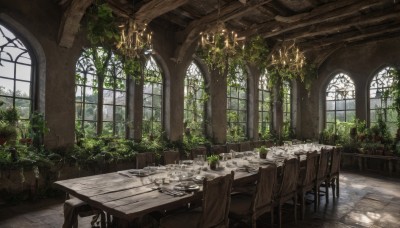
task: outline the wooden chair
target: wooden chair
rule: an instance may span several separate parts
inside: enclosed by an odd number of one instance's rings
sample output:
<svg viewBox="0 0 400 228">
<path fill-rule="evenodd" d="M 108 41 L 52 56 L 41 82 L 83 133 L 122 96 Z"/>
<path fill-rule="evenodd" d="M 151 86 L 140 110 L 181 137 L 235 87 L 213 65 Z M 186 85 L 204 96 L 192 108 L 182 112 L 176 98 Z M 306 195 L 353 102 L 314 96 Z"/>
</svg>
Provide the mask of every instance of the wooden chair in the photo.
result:
<svg viewBox="0 0 400 228">
<path fill-rule="evenodd" d="M 63 228 L 78 228 L 78 215 L 81 217 L 86 217 L 94 215 L 100 215 L 101 221 L 101 228 L 106 227 L 106 221 L 105 214 L 102 210 L 95 208 L 93 208 L 88 204 L 83 201 L 82 201 L 75 197 L 71 197 L 70 199 L 67 194 L 67 198 L 69 198 L 65 201 L 63 206 L 64 218 Z"/>
<path fill-rule="evenodd" d="M 251 151 L 255 148 L 252 148 L 251 143 L 248 141 L 240 143 L 240 151 L 242 152 L 247 151 Z"/>
<path fill-rule="evenodd" d="M 163 153 L 164 157 L 164 163 L 165 165 L 170 164 L 178 164 L 180 159 L 180 153 L 177 151 L 166 151 Z"/>
<path fill-rule="evenodd" d="M 223 153 L 227 153 L 226 146 L 224 145 L 213 145 L 211 148 L 211 154 L 218 154 L 216 155 Z"/>
<path fill-rule="evenodd" d="M 230 196 L 234 173 L 232 173 L 225 176 L 218 177 L 212 180 L 203 180 L 203 198 L 202 207 L 184 212 L 170 215 L 165 217 L 160 220 L 160 227 L 166 228 L 169 227 L 176 228 L 185 227 L 197 227 L 201 228 L 206 227 L 228 227 L 229 223 L 228 215 L 231 198 Z"/>
<path fill-rule="evenodd" d="M 191 154 L 191 159 L 193 159 L 197 157 L 197 155 L 203 155 L 205 158 L 207 154 L 207 148 L 205 147 L 197 147 L 199 148 L 192 149 Z"/>
<path fill-rule="evenodd" d="M 241 151 L 240 150 L 240 144 L 236 143 L 227 143 L 226 146 L 226 152 L 228 153 L 232 150 L 236 151 L 237 152 Z"/>
<path fill-rule="evenodd" d="M 258 217 L 268 212 L 271 212 L 271 223 L 273 226 L 273 190 L 274 190 L 277 173 L 277 168 L 275 165 L 271 165 L 265 168 L 260 167 L 257 176 L 257 181 L 256 190 L 253 195 L 241 194 L 233 195 L 231 200 L 231 204 L 230 208 L 229 217 L 235 219 L 241 219 L 245 218 L 251 221 L 252 227 L 256 228 L 256 221 Z"/>
<path fill-rule="evenodd" d="M 282 225 L 282 208 L 283 204 L 289 200 L 293 199 L 294 203 L 294 218 L 297 222 L 297 184 L 299 172 L 299 160 L 296 158 L 290 158 L 292 159 L 285 160 L 283 166 L 281 179 L 278 186 L 276 195 L 274 201 L 275 206 L 278 206 L 278 219 L 279 227 L 283 226 Z"/>
<path fill-rule="evenodd" d="M 333 198 L 338 197 L 339 197 L 339 183 L 340 165 L 341 151 L 336 149 L 333 149 L 333 150 L 330 157 L 331 157 L 330 162 L 329 171 L 325 182 L 328 187 L 331 185 Z M 329 188 L 326 188 L 326 193 L 328 196 L 329 192 Z"/>
<path fill-rule="evenodd" d="M 322 148 L 320 154 L 320 160 L 317 173 L 317 177 L 316 184 L 315 188 L 317 192 L 317 196 L 321 195 L 320 194 L 320 189 L 322 185 L 326 180 L 328 175 L 328 168 L 329 160 L 330 156 L 334 149 L 326 149 Z M 329 198 L 327 192 L 328 194 L 328 186 L 329 185 L 325 184 L 325 192 L 326 202 L 328 202 Z M 318 196 L 318 205 L 320 204 L 320 201 Z"/>
<path fill-rule="evenodd" d="M 304 219 L 305 211 L 305 194 L 313 189 L 315 189 L 314 193 L 314 211 L 318 210 L 317 209 L 317 205 L 318 199 L 317 191 L 315 188 L 316 186 L 317 175 L 319 160 L 320 156 L 317 151 L 312 152 L 308 153 L 307 152 L 306 167 L 301 169 L 300 172 L 299 178 L 298 195 L 300 196 L 301 214 L 301 218 Z"/>
<path fill-rule="evenodd" d="M 136 155 L 136 169 L 142 169 L 147 166 L 155 164 L 156 159 L 155 157 L 155 153 L 153 152 L 143 152 L 145 153 L 140 153 Z"/>
<path fill-rule="evenodd" d="M 265 144 L 265 141 L 259 140 L 261 141 L 254 141 L 252 142 L 253 150 L 255 148 L 259 148 Z"/>
</svg>

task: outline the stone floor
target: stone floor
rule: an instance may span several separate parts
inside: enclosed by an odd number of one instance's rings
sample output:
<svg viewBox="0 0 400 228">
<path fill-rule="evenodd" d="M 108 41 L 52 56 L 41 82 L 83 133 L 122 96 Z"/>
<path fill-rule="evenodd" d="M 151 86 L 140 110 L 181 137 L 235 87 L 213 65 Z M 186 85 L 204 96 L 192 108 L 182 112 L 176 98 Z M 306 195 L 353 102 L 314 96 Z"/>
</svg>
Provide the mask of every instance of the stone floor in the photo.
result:
<svg viewBox="0 0 400 228">
<path fill-rule="evenodd" d="M 394 179 L 380 176 L 370 175 L 362 175 L 358 173 L 343 172 L 340 179 L 341 185 L 340 198 L 335 201 L 331 199 L 328 205 L 325 202 L 325 197 L 321 197 L 321 204 L 317 213 L 313 213 L 313 206 L 309 205 L 307 208 L 306 218 L 294 225 L 292 213 L 284 214 L 284 227 L 324 227 L 328 228 L 333 227 L 369 227 L 396 228 L 400 227 L 400 179 Z M 62 199 L 46 199 L 39 202 L 31 203 L 26 203 L 15 206 L 0 206 L 0 228 L 9 228 L 38 227 L 42 228 L 53 227 L 62 227 L 63 218 L 62 211 Z M 79 227 L 90 227 L 90 218 L 80 218 L 79 223 Z M 264 226 L 261 220 L 260 227 Z"/>
</svg>

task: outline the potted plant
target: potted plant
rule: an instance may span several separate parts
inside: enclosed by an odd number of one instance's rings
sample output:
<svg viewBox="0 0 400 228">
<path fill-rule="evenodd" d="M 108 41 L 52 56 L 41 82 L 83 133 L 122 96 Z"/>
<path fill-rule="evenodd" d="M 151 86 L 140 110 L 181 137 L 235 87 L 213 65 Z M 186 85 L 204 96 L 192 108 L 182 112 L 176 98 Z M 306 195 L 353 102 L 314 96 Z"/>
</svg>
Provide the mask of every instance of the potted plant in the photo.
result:
<svg viewBox="0 0 400 228">
<path fill-rule="evenodd" d="M 207 158 L 208 162 L 211 170 L 216 170 L 219 164 L 219 156 L 217 155 L 212 155 L 208 157 Z"/>
<path fill-rule="evenodd" d="M 268 149 L 264 146 L 262 146 L 257 150 L 259 151 L 259 155 L 261 159 L 266 159 L 268 153 Z"/>
</svg>

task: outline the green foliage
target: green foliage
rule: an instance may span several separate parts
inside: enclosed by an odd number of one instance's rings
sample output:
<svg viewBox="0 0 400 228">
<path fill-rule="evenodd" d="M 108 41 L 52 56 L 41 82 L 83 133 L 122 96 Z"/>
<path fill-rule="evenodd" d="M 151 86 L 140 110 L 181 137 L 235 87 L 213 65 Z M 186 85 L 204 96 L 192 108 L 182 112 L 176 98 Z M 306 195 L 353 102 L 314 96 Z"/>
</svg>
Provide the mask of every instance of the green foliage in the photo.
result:
<svg viewBox="0 0 400 228">
<path fill-rule="evenodd" d="M 17 137 L 17 131 L 16 127 L 11 125 L 4 121 L 0 121 L 0 138 L 4 138 L 6 141 L 7 142 L 15 140 Z"/>
<path fill-rule="evenodd" d="M 189 134 L 190 135 L 185 134 L 183 138 L 182 145 L 183 150 L 187 153 L 190 153 L 192 150 L 209 143 L 207 139 L 202 136 L 197 135 L 193 135 Z"/>
<path fill-rule="evenodd" d="M 245 134 L 242 128 L 239 123 L 239 117 L 236 111 L 227 111 L 227 115 L 228 115 L 227 119 L 228 123 L 227 132 L 227 141 L 230 142 L 240 142 L 245 140 L 246 138 Z"/>
<path fill-rule="evenodd" d="M 258 151 L 260 154 L 264 154 L 268 153 L 268 150 L 266 146 L 261 146 L 258 150 Z"/>
<path fill-rule="evenodd" d="M 88 32 L 87 37 L 90 42 L 93 46 L 112 47 L 117 43 L 120 37 L 118 29 L 118 25 L 112 12 L 112 9 L 105 3 L 98 3 L 93 5 L 89 10 L 87 14 L 88 19 L 87 24 L 87 28 Z"/>
<path fill-rule="evenodd" d="M 393 101 L 392 107 L 396 110 L 397 114 L 397 128 L 400 129 L 400 70 L 398 69 L 393 69 L 389 72 L 393 77 L 393 82 L 391 88 L 387 91 L 385 91 L 384 96 L 385 99 L 387 99 L 389 95 L 392 97 Z"/>
<path fill-rule="evenodd" d="M 211 155 L 207 157 L 207 162 L 208 160 L 209 164 L 217 164 L 219 161 L 219 155 Z"/>
<path fill-rule="evenodd" d="M 266 69 L 267 65 L 267 61 L 266 61 L 270 52 L 265 40 L 262 36 L 258 35 L 249 39 L 249 40 L 245 45 L 243 49 L 243 57 L 242 59 L 251 64 L 255 66 L 257 66 L 261 73 L 263 73 Z"/>
<path fill-rule="evenodd" d="M 20 117 L 18 111 L 14 108 L 8 108 L 5 110 L 0 110 L 0 121 L 2 120 L 11 125 L 13 125 L 15 126 L 18 121 Z"/>
</svg>

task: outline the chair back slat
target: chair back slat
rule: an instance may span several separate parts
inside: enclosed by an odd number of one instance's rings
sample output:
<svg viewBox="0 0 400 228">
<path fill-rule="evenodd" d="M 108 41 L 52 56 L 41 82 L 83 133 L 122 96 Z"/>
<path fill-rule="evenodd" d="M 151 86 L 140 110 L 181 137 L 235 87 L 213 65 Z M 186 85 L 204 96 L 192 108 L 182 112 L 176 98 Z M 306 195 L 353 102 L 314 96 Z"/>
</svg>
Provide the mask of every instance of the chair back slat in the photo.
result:
<svg viewBox="0 0 400 228">
<path fill-rule="evenodd" d="M 211 148 L 211 153 L 214 154 L 218 154 L 225 153 L 227 152 L 226 147 L 225 145 L 213 145 Z"/>
<path fill-rule="evenodd" d="M 241 152 L 248 151 L 252 151 L 253 149 L 250 142 L 248 141 L 240 143 L 240 150 Z"/>
<path fill-rule="evenodd" d="M 254 195 L 252 207 L 253 212 L 256 212 L 257 210 L 272 204 L 273 195 L 273 191 L 275 186 L 277 173 L 277 166 L 275 165 L 268 165 L 270 166 L 264 168 L 260 167 L 258 173 L 257 184 L 256 191 Z"/>
<path fill-rule="evenodd" d="M 180 153 L 177 151 L 165 151 L 164 154 L 164 163 L 165 165 L 170 164 L 178 164 L 180 159 Z"/>
<path fill-rule="evenodd" d="M 323 179 L 327 176 L 329 160 L 330 155 L 333 150 L 334 149 L 328 149 L 322 148 L 321 151 L 320 156 L 320 160 L 317 174 L 318 176 L 317 178 L 318 180 Z"/>
<path fill-rule="evenodd" d="M 283 167 L 282 182 L 281 186 L 279 190 L 279 195 L 281 196 L 285 196 L 297 190 L 297 183 L 299 172 L 299 162 L 297 158 L 290 158 L 292 159 L 285 160 Z"/>
<path fill-rule="evenodd" d="M 203 155 L 205 158 L 207 154 L 207 148 L 205 147 L 197 147 L 199 148 L 192 149 L 191 154 L 191 159 L 195 159 L 197 156 L 198 155 Z"/>
<path fill-rule="evenodd" d="M 319 161 L 320 156 L 317 151 L 315 151 L 307 154 L 306 163 L 306 169 L 305 174 L 302 185 L 305 186 L 315 183 L 317 177 L 317 173 Z"/>
<path fill-rule="evenodd" d="M 237 152 L 241 151 L 240 150 L 240 144 L 236 143 L 227 143 L 226 146 L 226 152 L 228 153 L 232 150 L 236 151 Z"/>
<path fill-rule="evenodd" d="M 334 149 L 333 149 L 331 157 L 331 166 L 330 175 L 334 175 L 339 173 L 340 169 L 340 160 L 341 154 L 340 150 Z"/>
<path fill-rule="evenodd" d="M 155 153 L 151 152 L 143 152 L 145 153 L 140 153 L 136 155 L 136 167 L 137 169 L 141 169 L 149 165 L 151 165 L 155 164 L 156 159 L 155 157 Z"/>
<path fill-rule="evenodd" d="M 203 182 L 203 199 L 202 218 L 200 222 L 199 227 L 214 227 L 226 225 L 228 220 L 228 216 L 230 204 L 231 196 L 230 197 L 234 173 L 230 172 L 232 173 L 225 176 L 218 177 L 212 180 L 205 179 Z"/>
</svg>

